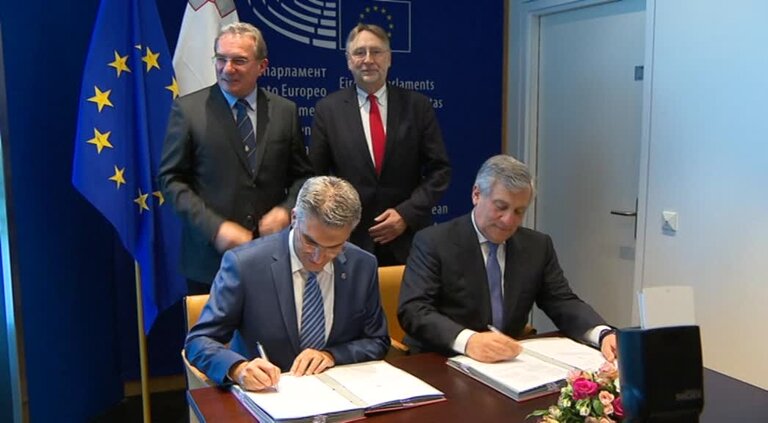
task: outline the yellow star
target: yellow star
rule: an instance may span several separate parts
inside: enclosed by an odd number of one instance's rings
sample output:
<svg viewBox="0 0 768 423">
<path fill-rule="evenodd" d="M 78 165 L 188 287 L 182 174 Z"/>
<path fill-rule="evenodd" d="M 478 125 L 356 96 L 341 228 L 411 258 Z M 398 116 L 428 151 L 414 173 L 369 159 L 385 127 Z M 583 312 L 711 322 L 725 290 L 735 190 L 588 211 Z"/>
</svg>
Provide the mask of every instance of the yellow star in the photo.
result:
<svg viewBox="0 0 768 423">
<path fill-rule="evenodd" d="M 140 215 L 145 210 L 149 211 L 150 210 L 148 206 L 147 205 L 148 194 L 142 194 L 141 190 L 139 188 L 138 193 L 138 197 L 133 200 L 135 203 L 139 205 L 139 207 Z"/>
<path fill-rule="evenodd" d="M 126 184 L 124 177 L 125 168 L 120 169 L 119 170 L 117 166 L 114 166 L 115 173 L 112 177 L 108 178 L 110 180 L 115 182 L 117 186 L 115 188 L 119 189 L 121 184 Z"/>
<path fill-rule="evenodd" d="M 98 87 L 94 86 L 95 91 L 95 95 L 86 100 L 96 103 L 98 106 L 98 111 L 101 112 L 104 106 L 114 107 L 114 106 L 109 99 L 109 96 L 112 90 L 108 90 L 103 93 Z"/>
<path fill-rule="evenodd" d="M 159 53 L 153 53 L 149 47 L 146 47 L 146 53 L 144 57 L 142 57 L 142 61 L 146 63 L 146 71 L 148 72 L 154 67 L 160 69 L 158 62 Z"/>
<path fill-rule="evenodd" d="M 378 10 L 378 6 L 373 6 L 373 10 L 376 11 Z"/>
<path fill-rule="evenodd" d="M 164 197 L 161 191 L 156 191 L 152 193 L 152 195 L 158 198 L 158 205 L 162 206 L 165 200 L 164 201 Z"/>
<path fill-rule="evenodd" d="M 391 21 L 392 19 L 392 17 L 393 16 L 389 15 L 386 17 L 388 18 L 386 19 Z"/>
<path fill-rule="evenodd" d="M 94 144 L 97 149 L 97 154 L 101 153 L 103 148 L 107 147 L 109 148 L 113 148 L 113 145 L 109 141 L 109 137 L 112 131 L 108 131 L 104 133 L 99 133 L 98 129 L 94 128 L 94 138 L 88 140 L 87 143 Z"/>
<path fill-rule="evenodd" d="M 384 8 L 382 8 L 381 11 L 382 14 L 386 14 L 386 9 Z"/>
<path fill-rule="evenodd" d="M 114 51 L 115 60 L 107 65 L 115 68 L 117 73 L 118 79 L 123 71 L 127 72 L 131 72 L 127 65 L 128 55 L 124 56 L 120 56 L 117 51 Z"/>
<path fill-rule="evenodd" d="M 365 7 L 365 13 L 370 13 L 371 9 L 370 7 Z"/>
<path fill-rule="evenodd" d="M 172 84 L 168 86 L 164 87 L 173 93 L 173 99 L 176 99 L 179 95 L 179 89 L 176 78 L 172 76 Z"/>
</svg>

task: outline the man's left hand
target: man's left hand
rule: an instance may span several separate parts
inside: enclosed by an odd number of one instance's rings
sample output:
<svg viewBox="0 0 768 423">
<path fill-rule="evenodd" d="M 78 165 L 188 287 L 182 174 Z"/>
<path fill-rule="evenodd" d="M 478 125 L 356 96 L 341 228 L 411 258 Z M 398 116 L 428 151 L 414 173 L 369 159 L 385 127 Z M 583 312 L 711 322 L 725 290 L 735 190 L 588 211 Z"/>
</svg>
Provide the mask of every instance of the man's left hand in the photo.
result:
<svg viewBox="0 0 768 423">
<path fill-rule="evenodd" d="M 390 208 L 385 211 L 374 219 L 377 224 L 369 228 L 369 233 L 375 243 L 385 244 L 391 242 L 403 233 L 407 227 L 406 223 L 400 214 L 394 209 Z"/>
<path fill-rule="evenodd" d="M 615 333 L 611 333 L 603 338 L 602 343 L 600 347 L 602 353 L 606 359 L 606 361 L 613 362 L 616 360 L 617 356 L 617 350 L 616 352 L 617 344 L 616 337 Z"/>
<path fill-rule="evenodd" d="M 290 224 L 290 214 L 284 207 L 276 206 L 264 215 L 260 220 L 258 225 L 259 235 L 262 236 L 279 232 Z"/>
<path fill-rule="evenodd" d="M 312 349 L 305 349 L 297 356 L 290 370 L 291 373 L 295 376 L 300 376 L 318 374 L 335 365 L 335 361 L 332 355 L 326 351 L 320 351 Z"/>
</svg>

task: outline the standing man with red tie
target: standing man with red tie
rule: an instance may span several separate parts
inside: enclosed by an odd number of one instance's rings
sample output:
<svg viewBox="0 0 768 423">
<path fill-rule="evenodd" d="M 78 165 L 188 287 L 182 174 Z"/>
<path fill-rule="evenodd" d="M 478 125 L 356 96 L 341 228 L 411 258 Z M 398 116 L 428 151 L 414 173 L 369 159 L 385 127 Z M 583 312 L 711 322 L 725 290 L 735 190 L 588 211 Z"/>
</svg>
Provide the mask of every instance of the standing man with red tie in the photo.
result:
<svg viewBox="0 0 768 423">
<path fill-rule="evenodd" d="M 312 171 L 303 143 L 295 103 L 257 87 L 257 80 L 268 66 L 266 44 L 259 30 L 248 23 L 233 23 L 222 28 L 215 41 L 213 62 L 217 79 L 217 84 L 177 99 L 172 106 L 159 173 L 162 190 L 183 220 L 181 271 L 187 279 L 189 294 L 208 293 L 224 252 L 258 237 L 278 232 L 288 226 L 298 190 Z"/>
<path fill-rule="evenodd" d="M 348 180 L 360 194 L 363 208 L 361 221 L 349 240 L 376 255 L 380 265 L 405 264 L 414 233 L 432 222 L 431 211 L 449 185 L 451 170 L 438 122 L 429 99 L 422 94 L 387 84 L 387 73 L 391 63 L 391 53 L 388 35 L 383 29 L 375 25 L 359 24 L 349 34 L 346 47 L 347 64 L 354 77 L 355 85 L 333 93 L 317 103 L 313 125 L 310 149 L 310 159 L 317 174 L 332 174 Z"/>
</svg>

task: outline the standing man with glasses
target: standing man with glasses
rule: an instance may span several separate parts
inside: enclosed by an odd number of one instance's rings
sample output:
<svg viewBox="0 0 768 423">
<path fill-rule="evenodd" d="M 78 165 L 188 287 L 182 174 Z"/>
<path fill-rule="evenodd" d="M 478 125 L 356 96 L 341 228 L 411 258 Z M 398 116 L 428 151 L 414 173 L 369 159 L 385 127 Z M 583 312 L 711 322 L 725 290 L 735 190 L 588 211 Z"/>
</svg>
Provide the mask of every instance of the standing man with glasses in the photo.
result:
<svg viewBox="0 0 768 423">
<path fill-rule="evenodd" d="M 361 223 L 351 236 L 351 242 L 376 255 L 380 265 L 405 264 L 413 235 L 418 230 L 432 223 L 431 211 L 449 185 L 451 170 L 441 133 L 431 102 L 426 96 L 387 83 L 387 75 L 391 62 L 389 37 L 383 29 L 375 25 L 359 24 L 349 34 L 346 47 L 347 65 L 354 77 L 354 85 L 331 94 L 317 103 L 313 123 L 310 150 L 310 158 L 317 174 L 331 174 L 347 179 L 359 191 L 363 207 Z"/>
<path fill-rule="evenodd" d="M 257 87 L 257 80 L 268 66 L 267 47 L 260 31 L 248 23 L 233 23 L 222 28 L 215 41 L 213 62 L 217 78 L 217 84 L 177 99 L 173 104 L 166 135 L 159 175 L 162 190 L 183 220 L 181 269 L 187 280 L 189 294 L 208 293 L 224 252 L 258 237 L 278 232 L 290 224 L 289 210 L 293 207 L 298 189 L 312 171 L 302 139 L 296 105 L 288 100 Z"/>
<path fill-rule="evenodd" d="M 295 375 L 315 374 L 335 365 L 382 359 L 389 346 L 387 327 L 380 301 L 376 258 L 346 241 L 362 216 L 359 195 L 348 182 L 336 177 L 321 176 L 308 179 L 300 190 L 292 216 L 292 228 L 254 241 L 225 253 L 208 301 L 197 324 L 190 330 L 185 349 L 189 361 L 219 385 L 232 381 L 249 390 L 259 390 L 277 385 L 280 371 L 290 371 Z"/>
</svg>

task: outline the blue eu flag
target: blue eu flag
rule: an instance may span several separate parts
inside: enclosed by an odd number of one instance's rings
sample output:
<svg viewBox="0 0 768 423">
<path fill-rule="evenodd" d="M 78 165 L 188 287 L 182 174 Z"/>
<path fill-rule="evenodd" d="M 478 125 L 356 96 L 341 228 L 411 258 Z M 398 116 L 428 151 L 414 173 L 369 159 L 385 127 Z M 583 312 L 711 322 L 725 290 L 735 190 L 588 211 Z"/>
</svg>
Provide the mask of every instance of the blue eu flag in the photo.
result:
<svg viewBox="0 0 768 423">
<path fill-rule="evenodd" d="M 117 231 L 125 247 L 139 265 L 144 313 L 144 331 L 148 332 L 159 312 L 170 306 L 185 294 L 185 282 L 177 270 L 180 227 L 170 203 L 163 198 L 156 179 L 167 121 L 172 100 L 179 94 L 167 45 L 154 0 L 102 0 L 93 32 L 82 81 L 72 178 L 73 184 L 111 223 Z"/>
</svg>

